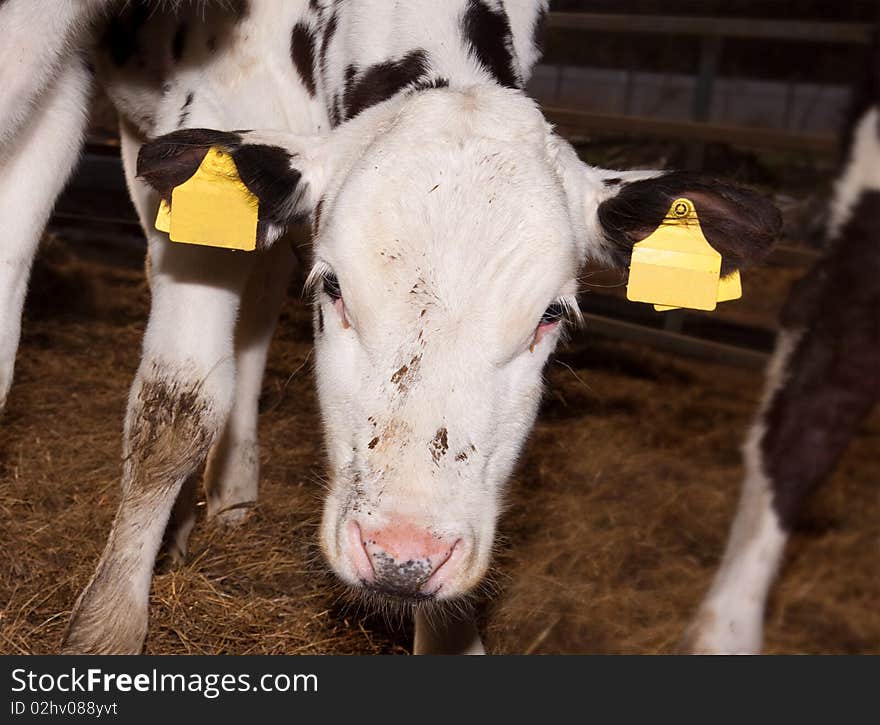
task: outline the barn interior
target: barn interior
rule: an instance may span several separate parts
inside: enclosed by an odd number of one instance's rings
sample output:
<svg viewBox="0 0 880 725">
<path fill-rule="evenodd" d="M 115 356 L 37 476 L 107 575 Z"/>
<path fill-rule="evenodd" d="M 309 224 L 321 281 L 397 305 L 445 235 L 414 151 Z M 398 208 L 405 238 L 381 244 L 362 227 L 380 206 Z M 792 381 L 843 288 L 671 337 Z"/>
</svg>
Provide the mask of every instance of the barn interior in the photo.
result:
<svg viewBox="0 0 880 725">
<path fill-rule="evenodd" d="M 662 312 L 625 300 L 626 275 L 588 268 L 582 275 L 580 301 L 586 319 L 549 361 L 542 409 L 511 483 L 490 578 L 473 600 L 488 652 L 533 654 L 674 653 L 719 564 L 743 479 L 741 445 L 762 394 L 763 376 L 787 291 L 819 258 L 851 80 L 859 74 L 876 14 L 873 3 L 781 2 L 594 2 L 559 0 L 552 4 L 545 39 L 546 55 L 529 88 L 585 160 L 609 168 L 692 168 L 743 183 L 770 195 L 784 214 L 784 236 L 766 264 L 743 275 L 743 299 L 721 304 L 714 312 Z M 118 503 L 122 424 L 129 387 L 136 369 L 151 296 L 144 275 L 144 240 L 123 182 L 114 112 L 106 98 L 95 97 L 86 151 L 46 230 L 31 277 L 14 385 L 0 427 L 0 653 L 45 654 L 57 651 L 73 603 L 93 573 Z M 317 548 L 324 456 L 312 367 L 312 314 L 301 276 L 292 279 L 270 353 L 260 405 L 261 497 L 240 529 L 219 532 L 199 516 L 186 565 L 154 576 L 146 652 L 154 654 L 382 654 L 411 652 L 412 624 L 395 613 L 373 611 L 349 597 L 328 571 Z M 810 498 L 796 525 L 767 610 L 766 653 L 880 653 L 880 457 L 880 411 L 875 410 L 853 441 L 831 479 Z M 308 258 L 303 234 L 294 241 Z"/>
</svg>

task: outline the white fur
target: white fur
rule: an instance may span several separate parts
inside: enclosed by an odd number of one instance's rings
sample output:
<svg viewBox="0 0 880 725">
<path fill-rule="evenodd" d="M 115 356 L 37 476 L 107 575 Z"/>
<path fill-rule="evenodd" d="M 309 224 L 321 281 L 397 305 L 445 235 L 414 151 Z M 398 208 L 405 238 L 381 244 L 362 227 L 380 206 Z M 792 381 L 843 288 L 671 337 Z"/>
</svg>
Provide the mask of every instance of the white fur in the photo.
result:
<svg viewBox="0 0 880 725">
<path fill-rule="evenodd" d="M 112 0 L 7 0 L 0 8 L 0 68 L 4 68 L 3 81 L 0 85 L 0 161 L 14 140 L 16 147 L 23 142 L 15 136 L 26 122 L 31 123 L 40 112 L 37 106 L 50 102 L 48 96 L 54 93 L 49 89 L 60 74 L 67 77 L 62 83 L 70 83 L 70 72 L 65 70 L 73 60 L 72 55 L 82 43 L 89 24 Z M 46 128 L 40 138 L 51 138 L 55 134 Z"/>
<path fill-rule="evenodd" d="M 827 236 L 829 240 L 835 239 L 843 225 L 850 217 L 853 206 L 859 199 L 864 191 L 880 190 L 880 117 L 880 111 L 875 107 L 864 114 L 855 127 L 853 135 L 853 141 L 844 171 L 836 183 L 830 213 Z"/>
</svg>

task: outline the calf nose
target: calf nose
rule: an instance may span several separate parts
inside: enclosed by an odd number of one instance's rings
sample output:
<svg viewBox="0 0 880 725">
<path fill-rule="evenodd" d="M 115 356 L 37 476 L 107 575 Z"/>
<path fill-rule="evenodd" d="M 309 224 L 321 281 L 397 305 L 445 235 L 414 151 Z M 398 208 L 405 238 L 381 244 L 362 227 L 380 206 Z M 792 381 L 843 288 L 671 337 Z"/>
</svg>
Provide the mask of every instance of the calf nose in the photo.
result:
<svg viewBox="0 0 880 725">
<path fill-rule="evenodd" d="M 442 583 L 440 574 L 446 575 L 453 554 L 459 541 L 446 539 L 411 524 L 392 524 L 379 529 L 363 529 L 355 523 L 357 540 L 349 542 L 361 550 L 355 553 L 361 563 L 357 568 L 362 580 L 371 587 L 390 594 L 408 597 L 434 594 Z"/>
</svg>

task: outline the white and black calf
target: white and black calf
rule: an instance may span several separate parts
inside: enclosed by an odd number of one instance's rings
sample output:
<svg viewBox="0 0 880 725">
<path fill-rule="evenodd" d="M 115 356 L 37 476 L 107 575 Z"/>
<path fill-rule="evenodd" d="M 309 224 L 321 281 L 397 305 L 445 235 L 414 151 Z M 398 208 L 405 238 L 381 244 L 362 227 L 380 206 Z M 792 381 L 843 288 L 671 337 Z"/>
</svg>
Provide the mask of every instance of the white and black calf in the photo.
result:
<svg viewBox="0 0 880 725">
<path fill-rule="evenodd" d="M 853 436 L 880 398 L 880 48 L 873 51 L 864 87 L 856 91 L 852 123 L 844 135 L 845 164 L 836 186 L 827 233 L 827 250 L 806 276 L 794 286 L 784 306 L 776 348 L 766 375 L 764 398 L 744 445 L 745 474 L 740 503 L 721 567 L 682 644 L 685 650 L 703 653 L 758 653 L 762 647 L 765 604 L 788 538 L 805 497 L 829 477 Z"/>
<path fill-rule="evenodd" d="M 208 517 L 241 516 L 240 505 L 256 498 L 256 402 L 267 347 L 292 259 L 278 236 L 298 219 L 312 221 L 316 371 L 330 467 L 320 544 L 333 570 L 356 591 L 417 606 L 416 650 L 480 651 L 472 624 L 427 626 L 423 604 L 464 597 L 477 586 L 488 566 L 504 487 L 537 410 L 545 361 L 558 340 L 567 311 L 576 316 L 577 273 L 587 260 L 626 268 L 633 244 L 655 229 L 676 196 L 694 199 L 707 237 L 724 256 L 724 272 L 742 268 L 767 253 L 781 223 L 771 204 L 749 191 L 687 174 L 654 171 L 610 172 L 584 165 L 520 89 L 537 57 L 535 30 L 547 7 L 542 1 L 459 0 L 394 3 L 376 0 L 276 2 L 251 0 L 226 10 L 147 13 L 137 4 L 107 26 L 95 64 L 123 118 L 123 152 L 130 188 L 149 240 L 153 299 L 141 365 L 131 393 L 126 421 L 122 502 L 96 573 L 75 606 L 65 643 L 67 652 L 138 652 L 145 636 L 151 570 L 175 500 L 187 489 L 207 456 Z M 231 154 L 247 187 L 259 198 L 258 253 L 250 255 L 174 244 L 151 227 L 159 199 L 193 173 L 211 146 Z M 168 537 L 182 551 L 193 518 L 179 502 Z M 260 275 L 274 279 L 262 298 Z"/>
</svg>

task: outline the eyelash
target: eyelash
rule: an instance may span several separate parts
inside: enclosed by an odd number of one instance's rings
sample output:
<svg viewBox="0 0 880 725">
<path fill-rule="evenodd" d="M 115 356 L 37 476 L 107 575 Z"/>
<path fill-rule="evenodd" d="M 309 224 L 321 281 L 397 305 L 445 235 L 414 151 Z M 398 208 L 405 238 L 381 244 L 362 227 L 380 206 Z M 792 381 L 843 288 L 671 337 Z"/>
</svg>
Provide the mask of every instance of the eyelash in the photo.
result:
<svg viewBox="0 0 880 725">
<path fill-rule="evenodd" d="M 335 274 L 328 271 L 323 276 L 323 289 L 326 295 L 334 302 L 342 298 L 342 292 L 337 278 Z"/>
<path fill-rule="evenodd" d="M 547 307 L 540 320 L 539 325 L 548 325 L 563 321 L 566 316 L 566 308 L 561 302 L 555 302 Z"/>
</svg>

